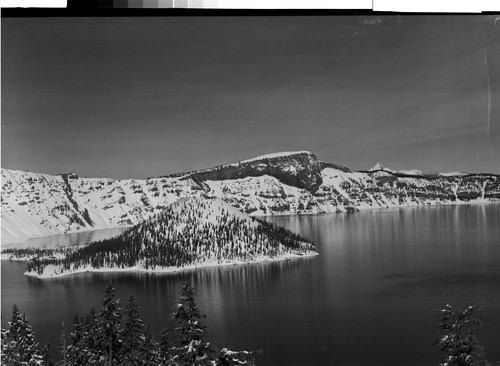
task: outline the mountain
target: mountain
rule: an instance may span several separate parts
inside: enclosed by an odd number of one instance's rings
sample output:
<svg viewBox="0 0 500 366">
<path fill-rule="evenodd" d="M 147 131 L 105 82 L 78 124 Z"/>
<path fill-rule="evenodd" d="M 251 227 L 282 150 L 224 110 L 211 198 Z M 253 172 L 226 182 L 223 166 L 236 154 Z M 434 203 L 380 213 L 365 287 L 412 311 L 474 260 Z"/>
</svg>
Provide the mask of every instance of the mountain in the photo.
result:
<svg viewBox="0 0 500 366">
<path fill-rule="evenodd" d="M 352 211 L 369 208 L 460 203 L 474 201 L 500 201 L 500 176 L 492 174 L 474 174 L 443 176 L 438 174 L 408 175 L 381 169 L 370 171 L 356 172 L 336 164 L 322 162 L 312 153 L 304 151 L 265 155 L 209 169 L 154 178 L 140 179 L 83 178 L 73 174 L 50 175 L 2 169 L 2 243 L 24 242 L 28 237 L 132 225 L 161 212 L 170 205 L 182 198 L 199 197 L 205 198 L 218 197 L 244 213 L 254 216 L 285 214 L 307 214 Z"/>
<path fill-rule="evenodd" d="M 258 262 L 265 260 L 284 259 L 317 254 L 314 250 L 314 246 L 292 232 L 265 222 L 259 222 L 219 199 L 188 198 L 179 200 L 160 213 L 143 222 L 134 226 L 115 238 L 92 243 L 85 247 L 53 249 L 50 255 L 30 261 L 27 274 L 43 278 L 90 271 L 121 271 L 125 270 L 152 271 L 172 271 L 203 266 Z"/>
<path fill-rule="evenodd" d="M 397 174 L 413 176 L 420 176 L 425 174 L 421 171 L 417 169 L 405 170 L 398 170 L 400 171 L 393 170 L 382 165 L 382 164 L 378 162 L 375 166 L 368 170 L 371 172 L 380 171 L 385 171 L 393 174 Z"/>
<path fill-rule="evenodd" d="M 322 165 L 315 155 L 307 151 L 300 151 L 296 152 L 290 152 L 270 154 L 264 155 L 230 164 L 226 164 L 209 169 L 186 174 L 182 179 L 191 179 L 201 185 L 206 181 L 213 181 L 234 180 L 249 177 L 259 177 L 267 175 L 274 177 L 283 184 L 300 188 L 312 193 L 318 189 L 322 182 L 322 174 L 321 176 Z"/>
<path fill-rule="evenodd" d="M 384 166 L 379 162 L 378 162 L 370 169 L 368 170 L 371 172 L 376 171 L 383 170 L 391 172 L 393 171 L 389 169 Z"/>
</svg>

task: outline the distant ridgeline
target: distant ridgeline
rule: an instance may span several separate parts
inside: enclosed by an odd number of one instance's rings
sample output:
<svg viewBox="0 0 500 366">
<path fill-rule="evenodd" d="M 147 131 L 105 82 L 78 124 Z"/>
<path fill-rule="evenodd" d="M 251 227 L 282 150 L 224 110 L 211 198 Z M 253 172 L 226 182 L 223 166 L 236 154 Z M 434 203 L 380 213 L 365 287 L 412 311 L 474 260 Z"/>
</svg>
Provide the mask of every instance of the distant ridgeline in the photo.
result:
<svg viewBox="0 0 500 366">
<path fill-rule="evenodd" d="M 355 172 L 338 165 L 319 161 L 315 155 L 306 151 L 299 151 L 266 155 L 209 169 L 141 180 L 137 179 L 83 178 L 73 174 L 50 175 L 2 169 L 2 243 L 24 242 L 29 237 L 59 234 L 69 232 L 135 225 L 162 212 L 166 207 L 183 198 L 219 198 L 242 212 L 255 216 L 283 214 L 306 214 L 355 211 L 368 208 L 387 207 L 401 207 L 434 204 L 455 204 L 471 202 L 488 202 L 500 200 L 500 176 L 492 174 L 471 174 L 456 172 L 427 174 L 415 169 L 395 171 L 378 164 L 369 171 Z"/>
<path fill-rule="evenodd" d="M 97 270 L 106 271 L 134 270 L 141 271 L 171 271 L 206 266 L 254 262 L 285 259 L 317 254 L 314 250 L 314 246 L 299 236 L 287 230 L 262 221 L 258 221 L 241 212 L 219 199 L 189 199 L 178 201 L 159 214 L 129 229 L 117 237 L 92 243 L 87 246 L 73 249 L 69 247 L 59 249 L 15 250 L 4 251 L 4 254 L 10 254 L 14 257 L 32 256 L 27 274 L 43 278 Z"/>
</svg>

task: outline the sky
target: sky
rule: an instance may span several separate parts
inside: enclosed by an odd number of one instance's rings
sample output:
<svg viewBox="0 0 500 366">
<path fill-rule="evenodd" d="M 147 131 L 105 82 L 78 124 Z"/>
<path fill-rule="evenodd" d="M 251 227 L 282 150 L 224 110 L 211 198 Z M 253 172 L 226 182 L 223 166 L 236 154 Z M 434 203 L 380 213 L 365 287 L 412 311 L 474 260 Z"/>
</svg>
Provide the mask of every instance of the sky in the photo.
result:
<svg viewBox="0 0 500 366">
<path fill-rule="evenodd" d="M 278 151 L 310 150 L 321 160 L 338 164 L 357 170 L 369 169 L 378 162 L 393 169 L 419 169 L 426 172 L 453 171 L 500 173 L 500 20 L 494 25 L 495 15 L 342 16 L 160 17 L 2 18 L 1 29 L 1 124 L 1 166 L 5 168 L 52 174 L 71 172 L 88 177 L 142 178 L 206 168 Z"/>
</svg>

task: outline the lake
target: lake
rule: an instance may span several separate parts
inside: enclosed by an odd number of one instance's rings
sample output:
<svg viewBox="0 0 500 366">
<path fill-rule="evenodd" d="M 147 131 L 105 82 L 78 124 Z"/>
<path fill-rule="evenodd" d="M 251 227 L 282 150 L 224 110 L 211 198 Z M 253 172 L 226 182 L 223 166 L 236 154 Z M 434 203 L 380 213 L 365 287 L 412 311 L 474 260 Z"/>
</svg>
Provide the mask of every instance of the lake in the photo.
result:
<svg viewBox="0 0 500 366">
<path fill-rule="evenodd" d="M 228 339 L 236 349 L 264 350 L 258 361 L 258 365 L 436 365 L 444 359 L 437 346 L 433 346 L 436 336 L 435 327 L 439 319 L 436 311 L 448 303 L 462 307 L 481 302 L 479 317 L 484 323 L 478 333 L 490 361 L 500 360 L 498 341 L 500 337 L 500 205 L 495 204 L 378 209 L 349 214 L 270 217 L 266 219 L 312 239 L 321 255 L 291 261 L 202 269 L 174 274 L 139 274 L 135 273 L 105 274 L 92 273 L 50 280 L 41 280 L 24 276 L 25 263 L 2 261 L 2 327 L 6 327 L 13 304 L 17 304 L 22 312 L 26 312 L 40 343 L 50 342 L 55 350 L 62 320 L 69 326 L 75 313 L 83 314 L 94 304 L 100 308 L 106 283 L 111 281 L 121 299 L 134 292 L 143 310 L 143 318 L 157 333 L 163 326 L 171 324 L 168 316 L 173 310 L 179 284 L 188 279 L 192 281 L 196 291 L 197 306 L 207 315 L 206 322 L 210 338 L 220 345 Z"/>
</svg>

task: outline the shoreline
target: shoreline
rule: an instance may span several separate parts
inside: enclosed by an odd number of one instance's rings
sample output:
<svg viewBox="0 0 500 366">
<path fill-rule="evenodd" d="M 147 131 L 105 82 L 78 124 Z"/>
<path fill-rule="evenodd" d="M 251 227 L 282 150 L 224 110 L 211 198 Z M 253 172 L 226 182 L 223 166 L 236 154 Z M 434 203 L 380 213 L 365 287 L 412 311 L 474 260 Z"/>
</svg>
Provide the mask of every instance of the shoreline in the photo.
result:
<svg viewBox="0 0 500 366">
<path fill-rule="evenodd" d="M 42 280 L 59 278 L 88 273 L 146 273 L 161 274 L 176 273 L 204 268 L 247 265 L 266 263 L 285 261 L 304 258 L 310 258 L 319 255 L 319 253 L 311 250 L 310 252 L 302 254 L 293 253 L 285 254 L 276 258 L 265 258 L 249 261 L 245 261 L 235 260 L 218 263 L 217 261 L 213 262 L 205 262 L 182 267 L 165 267 L 158 269 L 147 269 L 140 266 L 137 266 L 125 268 L 117 268 L 113 267 L 109 268 L 94 268 L 89 266 L 75 270 L 56 274 L 44 274 L 40 275 L 36 273 L 25 271 L 24 275 Z M 3 254 L 1 260 L 28 261 L 31 259 L 17 259 L 3 258 Z M 56 266 L 50 265 L 45 268 L 50 266 L 54 267 Z"/>
<path fill-rule="evenodd" d="M 73 230 L 65 232 L 59 233 L 55 233 L 46 235 L 34 236 L 29 236 L 23 241 L 17 241 L 11 242 L 1 243 L 1 247 L 8 246 L 4 249 L 9 249 L 16 245 L 26 243 L 31 240 L 41 239 L 44 238 L 48 238 L 54 236 L 54 237 L 64 235 L 83 234 L 93 232 L 116 229 L 122 229 L 127 230 L 125 229 L 135 226 L 133 225 L 126 225 L 124 226 L 112 226 L 104 228 L 99 228 L 80 230 Z"/>
<path fill-rule="evenodd" d="M 432 202 L 423 204 L 399 205 L 390 205 L 374 207 L 375 206 L 368 206 L 356 207 L 357 211 L 351 212 L 347 211 L 315 212 L 293 213 L 274 213 L 270 215 L 253 215 L 249 214 L 250 217 L 257 219 L 257 218 L 262 219 L 270 217 L 306 216 L 314 215 L 337 214 L 350 214 L 363 211 L 393 208 L 406 208 L 425 207 L 448 206 L 476 205 L 483 204 L 500 204 L 500 199 L 481 199 L 483 198 L 469 201 Z M 20 244 L 25 244 L 30 240 L 35 239 L 46 238 L 54 236 L 67 235 L 85 233 L 103 230 L 121 229 L 126 230 L 126 229 L 135 226 L 133 225 L 126 225 L 124 226 L 112 226 L 104 228 L 80 230 L 76 230 L 60 233 L 55 233 L 47 235 L 35 236 L 29 236 L 26 240 L 13 242 L 1 243 L 1 249 L 5 248 L 6 249 L 14 248 Z"/>
<path fill-rule="evenodd" d="M 401 209 L 412 208 L 434 207 L 451 206 L 477 205 L 488 204 L 500 204 L 500 199 L 496 199 L 492 200 L 488 199 L 479 199 L 471 201 L 461 201 L 439 202 L 431 202 L 423 204 L 392 205 L 380 206 L 376 207 L 374 206 L 370 206 L 354 207 L 358 210 L 352 212 L 348 211 L 317 212 L 293 213 L 288 213 L 282 214 L 278 213 L 270 215 L 256 215 L 251 217 L 257 218 L 278 217 L 301 216 L 321 215 L 338 214 L 353 214 L 359 212 L 365 212 L 371 210 L 379 210 L 399 208 Z"/>
</svg>

